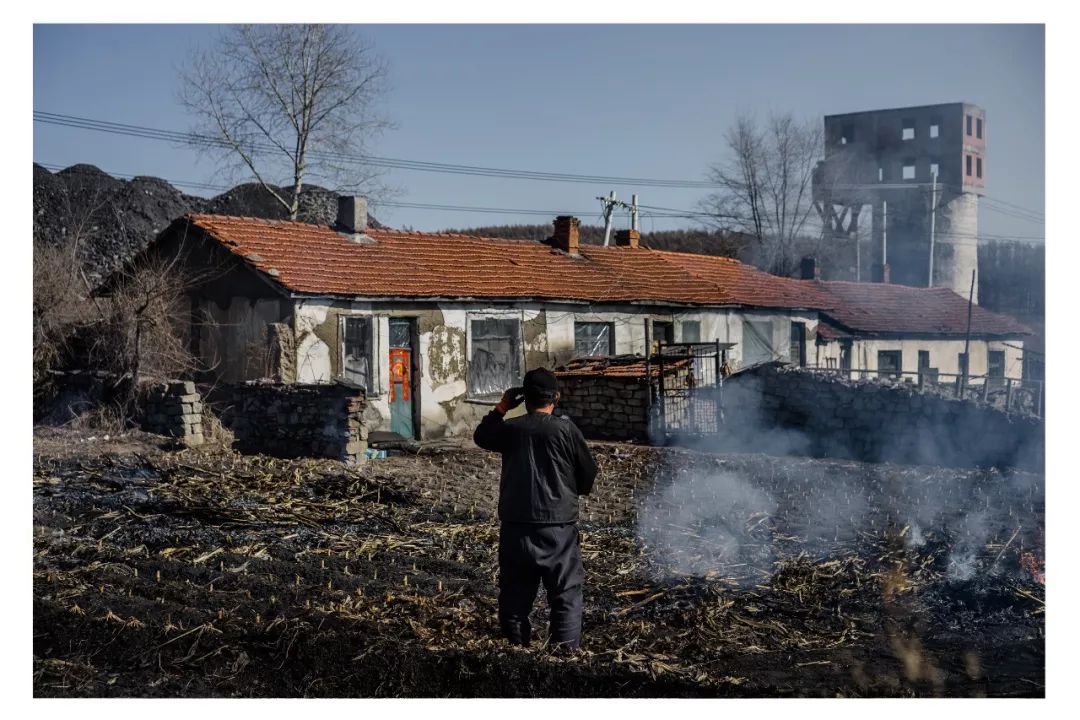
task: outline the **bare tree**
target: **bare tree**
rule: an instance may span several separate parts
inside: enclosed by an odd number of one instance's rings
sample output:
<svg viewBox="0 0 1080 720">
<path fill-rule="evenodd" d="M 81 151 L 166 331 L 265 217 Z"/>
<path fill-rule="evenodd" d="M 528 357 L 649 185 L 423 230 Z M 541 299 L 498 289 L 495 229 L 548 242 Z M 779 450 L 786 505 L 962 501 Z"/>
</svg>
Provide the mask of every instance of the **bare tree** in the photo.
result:
<svg viewBox="0 0 1080 720">
<path fill-rule="evenodd" d="M 336 25 L 246 25 L 229 27 L 210 51 L 195 52 L 182 74 L 180 100 L 198 119 L 193 132 L 195 145 L 226 163 L 228 168 L 248 173 L 281 204 L 291 219 L 297 219 L 304 184 L 313 180 L 338 189 L 365 190 L 382 174 L 361 162 L 366 142 L 390 125 L 374 109 L 385 88 L 386 65 L 352 27 Z"/>
<path fill-rule="evenodd" d="M 797 242 L 809 232 L 821 233 L 813 225 L 812 181 L 814 169 L 823 152 L 822 132 L 817 123 L 798 121 L 790 113 L 770 115 L 763 127 L 750 116 L 741 115 L 723 136 L 730 156 L 725 161 L 711 166 L 708 177 L 721 188 L 701 201 L 702 208 L 708 215 L 708 223 L 725 230 L 743 233 L 752 239 L 761 265 L 772 272 L 785 275 L 793 273 L 798 261 Z"/>
</svg>

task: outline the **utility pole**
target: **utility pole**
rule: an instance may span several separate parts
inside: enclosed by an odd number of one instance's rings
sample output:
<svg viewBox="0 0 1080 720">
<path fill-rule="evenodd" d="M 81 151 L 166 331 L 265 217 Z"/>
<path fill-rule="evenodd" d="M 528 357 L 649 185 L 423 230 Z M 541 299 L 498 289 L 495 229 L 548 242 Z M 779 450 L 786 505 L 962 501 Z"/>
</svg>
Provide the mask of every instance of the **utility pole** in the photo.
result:
<svg viewBox="0 0 1080 720">
<path fill-rule="evenodd" d="M 970 361 L 970 341 L 974 286 L 976 277 L 976 270 L 972 269 L 971 287 L 969 293 L 969 298 L 966 335 L 965 337 L 964 364 L 962 371 L 961 384 L 959 393 L 959 397 L 963 400 L 969 375 Z"/>
<path fill-rule="evenodd" d="M 855 243 L 856 265 L 856 281 L 857 283 L 861 281 L 861 251 L 860 253 L 861 244 L 857 230 L 854 234 Z"/>
<path fill-rule="evenodd" d="M 936 195 L 937 175 L 936 171 L 932 177 L 931 215 L 930 220 L 930 237 L 929 260 L 928 287 L 933 287 L 934 256 L 935 244 Z"/>
<path fill-rule="evenodd" d="M 883 206 L 882 229 L 883 233 L 882 256 L 882 271 L 884 274 L 884 268 L 887 264 L 887 201 L 883 200 Z"/>
<path fill-rule="evenodd" d="M 612 190 L 607 198 L 601 197 L 595 198 L 600 200 L 604 207 L 603 214 L 605 225 L 603 246 L 607 247 L 610 243 L 610 238 L 612 229 L 614 208 L 618 205 L 616 198 L 616 192 Z"/>
</svg>

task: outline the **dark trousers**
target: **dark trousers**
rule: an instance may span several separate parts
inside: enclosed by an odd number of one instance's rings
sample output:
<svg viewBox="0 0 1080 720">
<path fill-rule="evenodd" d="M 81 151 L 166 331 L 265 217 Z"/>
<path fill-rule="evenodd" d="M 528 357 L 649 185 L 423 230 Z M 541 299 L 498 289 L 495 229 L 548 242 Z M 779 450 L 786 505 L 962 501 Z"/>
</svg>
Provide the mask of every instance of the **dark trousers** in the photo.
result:
<svg viewBox="0 0 1080 720">
<path fill-rule="evenodd" d="M 540 525 L 505 523 L 500 526 L 499 559 L 499 619 L 502 633 L 513 644 L 528 645 L 531 639 L 530 615 L 541 580 L 546 590 L 550 612 L 550 645 L 570 651 L 577 648 L 581 639 L 583 568 L 576 524 Z"/>
</svg>

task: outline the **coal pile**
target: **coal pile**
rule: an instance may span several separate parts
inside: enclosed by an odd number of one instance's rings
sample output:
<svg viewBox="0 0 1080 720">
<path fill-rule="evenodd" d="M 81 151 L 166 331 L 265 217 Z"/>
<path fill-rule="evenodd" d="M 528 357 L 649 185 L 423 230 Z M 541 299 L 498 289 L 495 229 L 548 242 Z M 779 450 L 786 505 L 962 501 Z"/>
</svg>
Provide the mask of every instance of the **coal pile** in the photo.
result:
<svg viewBox="0 0 1080 720">
<path fill-rule="evenodd" d="M 168 453 L 125 439 L 92 443 L 36 439 L 34 480 L 34 688 L 37 696 L 507 696 L 1042 696 L 1044 618 L 1042 477 L 1018 472 L 966 471 L 594 444 L 602 474 L 582 511 L 583 554 L 587 572 L 584 650 L 569 658 L 550 655 L 542 645 L 546 608 L 542 599 L 535 614 L 541 643 L 529 649 L 511 648 L 496 637 L 497 526 L 493 517 L 499 459 L 480 450 L 393 457 L 352 470 L 330 461 L 287 461 L 206 449 Z"/>
<path fill-rule="evenodd" d="M 34 238 L 51 244 L 77 243 L 77 253 L 90 280 L 102 279 L 144 248 L 174 220 L 190 212 L 249 216 L 272 219 L 285 219 L 286 212 L 267 191 L 256 184 L 242 184 L 210 199 L 185 194 L 160 178 L 140 176 L 127 180 L 118 179 L 91 165 L 74 165 L 54 173 L 35 163 L 33 167 Z M 300 221 L 327 224 L 336 219 L 336 194 L 317 185 L 302 190 Z M 368 218 L 373 227 L 381 227 L 374 218 Z"/>
</svg>

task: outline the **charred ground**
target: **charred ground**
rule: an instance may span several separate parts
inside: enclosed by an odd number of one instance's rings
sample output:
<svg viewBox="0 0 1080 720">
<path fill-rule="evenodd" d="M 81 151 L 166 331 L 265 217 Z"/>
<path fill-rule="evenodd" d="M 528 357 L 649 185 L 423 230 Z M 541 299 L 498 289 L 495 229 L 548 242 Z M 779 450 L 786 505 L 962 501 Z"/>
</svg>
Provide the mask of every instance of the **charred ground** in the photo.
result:
<svg viewBox="0 0 1080 720">
<path fill-rule="evenodd" d="M 1028 474 L 949 470 L 595 444 L 602 475 L 583 510 L 583 550 L 587 572 L 584 652 L 570 659 L 509 647 L 495 638 L 497 458 L 475 450 L 390 458 L 353 470 L 336 463 L 238 456 L 226 450 L 164 452 L 145 436 L 80 443 L 67 432 L 35 437 L 34 508 L 34 687 L 37 696 L 1042 696 L 1044 656 L 1043 587 L 1037 578 L 1042 557 L 1042 477 Z M 685 507 L 710 508 L 726 501 L 731 511 L 686 513 Z M 744 495 L 767 498 L 769 512 L 757 512 Z M 542 599 L 537 612 L 541 627 L 547 618 Z"/>
</svg>

